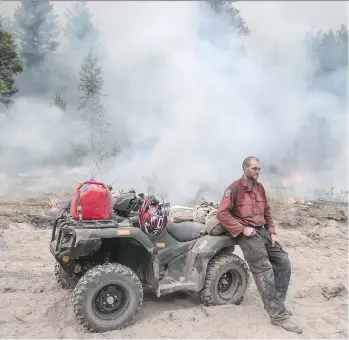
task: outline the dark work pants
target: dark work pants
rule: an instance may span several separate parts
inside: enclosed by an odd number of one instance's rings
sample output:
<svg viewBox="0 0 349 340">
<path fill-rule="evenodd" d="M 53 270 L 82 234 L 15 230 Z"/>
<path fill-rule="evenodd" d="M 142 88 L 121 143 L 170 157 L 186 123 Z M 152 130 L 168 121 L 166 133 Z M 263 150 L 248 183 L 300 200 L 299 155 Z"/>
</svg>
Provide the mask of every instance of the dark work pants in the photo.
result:
<svg viewBox="0 0 349 340">
<path fill-rule="evenodd" d="M 287 318 L 286 308 L 284 303 L 288 289 L 291 273 L 291 267 L 288 255 L 277 242 L 272 246 L 270 233 L 263 227 L 256 227 L 257 235 L 250 237 L 240 234 L 237 238 L 238 243 L 244 255 L 246 261 L 252 274 L 265 308 L 271 319 L 276 321 L 283 320 Z"/>
</svg>

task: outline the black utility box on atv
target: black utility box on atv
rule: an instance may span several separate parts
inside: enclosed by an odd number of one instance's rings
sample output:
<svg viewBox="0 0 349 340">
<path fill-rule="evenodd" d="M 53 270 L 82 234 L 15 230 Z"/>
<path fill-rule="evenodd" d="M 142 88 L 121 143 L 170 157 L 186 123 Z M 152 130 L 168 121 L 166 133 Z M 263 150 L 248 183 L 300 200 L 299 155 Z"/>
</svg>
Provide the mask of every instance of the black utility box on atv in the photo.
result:
<svg viewBox="0 0 349 340">
<path fill-rule="evenodd" d="M 203 235 L 204 224 L 192 222 L 168 223 L 166 228 L 156 237 L 147 236 L 140 228 L 114 221 L 75 221 L 65 214 L 56 221 L 53 228 L 50 249 L 57 261 L 55 272 L 59 282 L 65 287 L 74 288 L 74 311 L 77 318 L 82 325 L 91 331 L 103 332 L 125 327 L 133 320 L 142 306 L 143 298 L 143 287 L 148 286 L 159 296 L 177 291 L 195 291 L 205 305 L 240 304 L 249 283 L 249 269 L 242 259 L 233 254 L 235 243 L 234 239 L 227 235 L 215 236 Z"/>
</svg>

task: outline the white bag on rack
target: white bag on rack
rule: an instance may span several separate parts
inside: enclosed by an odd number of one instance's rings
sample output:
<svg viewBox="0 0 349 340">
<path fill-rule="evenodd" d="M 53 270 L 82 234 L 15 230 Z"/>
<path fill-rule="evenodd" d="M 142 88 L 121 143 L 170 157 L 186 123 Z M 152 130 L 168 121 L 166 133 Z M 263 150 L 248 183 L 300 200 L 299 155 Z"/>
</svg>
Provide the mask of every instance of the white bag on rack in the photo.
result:
<svg viewBox="0 0 349 340">
<path fill-rule="evenodd" d="M 188 221 L 193 221 L 193 216 L 194 208 L 182 206 L 173 206 L 170 208 L 169 217 L 170 222 L 175 223 L 183 222 Z"/>
<path fill-rule="evenodd" d="M 217 209 L 214 209 L 206 216 L 205 221 L 205 226 L 206 226 L 205 230 L 209 235 L 218 236 L 223 234 L 227 232 L 225 228 L 223 226 L 219 221 L 216 216 Z"/>
<path fill-rule="evenodd" d="M 193 214 L 193 221 L 196 222 L 200 223 L 205 224 L 205 220 L 207 216 L 214 208 L 209 206 L 201 205 L 197 206 L 195 206 Z"/>
</svg>

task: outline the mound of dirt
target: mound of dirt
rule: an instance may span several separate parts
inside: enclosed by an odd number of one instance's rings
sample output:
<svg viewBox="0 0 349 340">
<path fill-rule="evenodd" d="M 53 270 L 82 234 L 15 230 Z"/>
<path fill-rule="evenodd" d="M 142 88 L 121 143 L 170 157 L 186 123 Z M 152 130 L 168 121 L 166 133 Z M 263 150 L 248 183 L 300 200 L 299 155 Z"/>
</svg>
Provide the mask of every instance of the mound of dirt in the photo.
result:
<svg viewBox="0 0 349 340">
<path fill-rule="evenodd" d="M 293 229 L 302 228 L 303 225 L 310 224 L 314 226 L 319 225 L 325 223 L 329 220 L 346 223 L 348 219 L 348 213 L 347 215 L 348 208 L 347 204 L 339 205 L 314 204 L 312 205 L 298 205 L 290 203 L 291 204 L 276 204 L 273 206 L 273 210 L 275 218 L 279 225 L 285 229 Z"/>
<path fill-rule="evenodd" d="M 6 200 L 4 199 L 0 200 L 0 229 L 6 229 L 10 223 L 26 223 L 31 225 L 35 228 L 50 228 L 57 215 L 62 208 L 64 203 L 69 199 L 69 195 L 59 196 L 51 194 L 52 195 L 46 195 L 36 198 L 30 198 L 19 200 L 11 199 L 13 200 Z"/>
<path fill-rule="evenodd" d="M 0 310 L 4 311 L 0 317 L 0 338 L 169 338 L 298 338 L 348 338 L 348 312 L 347 221 L 338 207 L 307 207 L 294 205 L 277 205 L 273 207 L 279 237 L 292 262 L 292 274 L 287 304 L 304 328 L 303 334 L 299 335 L 292 334 L 270 324 L 254 283 L 249 287 L 242 305 L 236 306 L 203 307 L 194 298 L 181 294 L 173 294 L 159 298 L 147 294 L 140 314 L 134 324 L 123 330 L 97 334 L 88 333 L 78 325 L 73 312 L 72 303 L 72 291 L 60 289 L 53 276 L 54 259 L 49 251 L 50 225 L 52 218 L 48 216 L 58 210 L 58 205 L 43 198 L 41 201 L 35 200 L 0 204 Z M 242 256 L 240 249 L 236 249 L 237 254 Z"/>
</svg>

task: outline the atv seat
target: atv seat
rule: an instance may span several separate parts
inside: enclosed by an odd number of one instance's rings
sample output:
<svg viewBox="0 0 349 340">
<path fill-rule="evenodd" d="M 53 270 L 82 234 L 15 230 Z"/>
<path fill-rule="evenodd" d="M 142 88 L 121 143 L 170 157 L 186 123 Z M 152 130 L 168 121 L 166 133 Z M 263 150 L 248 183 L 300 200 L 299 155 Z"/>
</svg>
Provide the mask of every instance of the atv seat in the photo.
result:
<svg viewBox="0 0 349 340">
<path fill-rule="evenodd" d="M 199 238 L 202 236 L 201 232 L 205 229 L 205 225 L 201 224 L 202 223 L 188 221 L 186 222 L 172 223 L 168 223 L 167 228 L 168 233 L 179 242 L 186 242 L 194 240 Z"/>
</svg>

